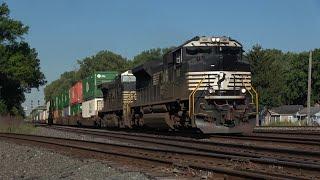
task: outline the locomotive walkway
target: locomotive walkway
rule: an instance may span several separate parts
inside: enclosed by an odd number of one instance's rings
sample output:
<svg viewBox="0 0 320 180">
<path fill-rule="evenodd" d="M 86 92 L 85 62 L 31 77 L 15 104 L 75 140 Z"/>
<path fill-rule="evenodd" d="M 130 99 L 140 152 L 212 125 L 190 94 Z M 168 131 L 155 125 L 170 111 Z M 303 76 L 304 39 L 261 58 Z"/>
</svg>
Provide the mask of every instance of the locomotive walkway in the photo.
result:
<svg viewBox="0 0 320 180">
<path fill-rule="evenodd" d="M 226 141 L 232 137 L 214 136 L 209 140 L 202 140 L 180 137 L 173 137 L 134 133 L 107 131 L 61 127 L 54 126 L 55 129 L 94 136 L 102 138 L 115 139 L 125 142 L 129 142 L 135 145 L 128 145 L 75 140 L 49 137 L 11 134 L 1 134 L 0 138 L 15 141 L 26 141 L 44 145 L 48 145 L 61 146 L 76 149 L 83 151 L 90 151 L 129 158 L 150 161 L 156 163 L 160 163 L 196 169 L 200 169 L 233 176 L 238 176 L 246 178 L 262 179 L 305 179 L 320 178 L 320 163 L 319 140 L 311 142 L 298 140 L 296 146 L 306 147 L 304 148 L 284 148 L 279 146 L 272 148 L 265 146 L 250 144 L 243 144 L 239 143 L 213 141 L 212 139 L 222 139 Z M 253 141 L 262 143 L 267 141 L 254 137 L 236 137 L 237 141 Z M 292 143 L 294 139 L 277 139 L 279 140 L 271 143 L 283 144 Z M 244 138 L 252 138 L 250 140 Z"/>
</svg>

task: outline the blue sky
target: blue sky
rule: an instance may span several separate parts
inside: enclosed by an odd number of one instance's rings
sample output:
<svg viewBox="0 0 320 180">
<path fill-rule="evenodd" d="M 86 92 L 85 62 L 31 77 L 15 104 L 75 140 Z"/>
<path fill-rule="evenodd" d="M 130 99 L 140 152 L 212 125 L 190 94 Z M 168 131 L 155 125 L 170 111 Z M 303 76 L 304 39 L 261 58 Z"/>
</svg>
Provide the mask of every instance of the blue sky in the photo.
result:
<svg viewBox="0 0 320 180">
<path fill-rule="evenodd" d="M 207 0 L 163 0 L 159 1 L 153 0 L 109 0 L 30 0 L 26 1 L 16 0 L 6 0 L 13 18 L 18 19 L 30 27 L 30 33 L 24 38 L 38 51 L 41 62 L 41 68 L 49 82 L 58 78 L 61 73 L 77 68 L 76 60 L 93 55 L 99 51 L 107 49 L 120 54 L 130 59 L 141 51 L 152 48 L 173 46 L 183 42 L 197 35 L 224 35 L 232 37 L 240 41 L 247 50 L 255 44 L 260 44 L 265 48 L 276 48 L 285 51 L 293 51 L 298 52 L 320 47 L 320 1 L 304 0 L 244 0 L 240 1 L 234 0 L 221 1 Z M 39 91 L 35 90 L 27 95 L 27 99 L 24 105 L 30 106 L 31 99 L 36 103 L 39 99 L 43 104 L 43 88 Z"/>
</svg>

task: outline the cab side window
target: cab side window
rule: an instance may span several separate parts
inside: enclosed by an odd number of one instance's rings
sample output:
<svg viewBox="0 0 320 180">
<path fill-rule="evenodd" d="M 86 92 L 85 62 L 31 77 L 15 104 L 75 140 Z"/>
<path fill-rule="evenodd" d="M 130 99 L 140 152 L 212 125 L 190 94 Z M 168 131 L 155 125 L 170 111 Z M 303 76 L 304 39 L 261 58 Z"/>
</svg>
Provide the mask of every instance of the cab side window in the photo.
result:
<svg viewBox="0 0 320 180">
<path fill-rule="evenodd" d="M 178 64 L 182 63 L 182 49 L 180 49 L 176 50 L 173 54 L 173 61 L 176 63 L 174 64 Z"/>
</svg>

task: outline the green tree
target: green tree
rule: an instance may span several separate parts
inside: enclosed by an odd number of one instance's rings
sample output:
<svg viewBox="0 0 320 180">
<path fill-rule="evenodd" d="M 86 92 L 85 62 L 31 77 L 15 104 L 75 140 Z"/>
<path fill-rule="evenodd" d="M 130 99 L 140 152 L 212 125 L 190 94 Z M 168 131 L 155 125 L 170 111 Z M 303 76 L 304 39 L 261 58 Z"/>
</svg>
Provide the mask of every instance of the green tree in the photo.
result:
<svg viewBox="0 0 320 180">
<path fill-rule="evenodd" d="M 307 89 L 308 67 L 308 55 L 305 53 L 298 53 L 300 54 L 294 53 L 296 54 L 291 54 L 288 60 L 290 62 L 289 69 L 286 75 L 286 82 L 285 82 L 287 86 L 286 93 L 286 104 L 300 104 L 304 105 L 306 104 L 307 96 Z"/>
<path fill-rule="evenodd" d="M 316 103 L 320 104 L 320 73 L 319 75 L 320 69 L 320 49 L 314 49 L 313 52 L 313 57 L 312 80 L 312 95 L 311 97 L 312 103 Z"/>
<path fill-rule="evenodd" d="M 260 45 L 256 45 L 245 55 L 251 65 L 252 77 L 252 84 L 257 90 L 259 94 L 260 99 L 260 105 L 269 107 L 278 106 L 284 103 L 285 99 L 285 93 L 286 87 L 285 80 L 285 75 L 287 70 L 286 67 L 287 62 L 285 60 L 282 52 L 278 50 L 274 49 L 263 49 Z"/>
<path fill-rule="evenodd" d="M 10 11 L 8 7 L 5 3 L 2 3 L 0 7 L 0 80 L 1 94 L 0 98 L 3 103 L 6 107 L 4 108 L 12 114 L 18 114 L 23 115 L 23 111 L 21 104 L 25 99 L 24 92 L 30 92 L 32 88 L 38 88 L 46 83 L 44 75 L 40 70 L 40 61 L 37 57 L 37 53 L 35 49 L 31 48 L 28 43 L 23 40 L 23 36 L 27 33 L 29 28 L 19 21 L 13 19 L 9 17 Z"/>
<path fill-rule="evenodd" d="M 132 68 L 144 63 L 145 62 L 151 60 L 162 60 L 163 55 L 175 47 L 171 47 L 169 48 L 165 48 L 161 49 L 161 48 L 150 49 L 142 52 L 134 57 L 132 61 L 128 62 L 131 63 L 128 65 Z"/>
<path fill-rule="evenodd" d="M 5 101 L 0 100 L 0 115 L 3 114 L 5 114 L 7 112 L 6 105 L 4 102 Z"/>
<path fill-rule="evenodd" d="M 117 54 L 107 50 L 101 51 L 94 55 L 77 61 L 80 67 L 78 71 L 72 71 L 63 73 L 60 78 L 52 82 L 45 87 L 44 91 L 45 97 L 45 101 L 49 101 L 51 99 L 55 96 L 59 95 L 63 90 L 68 89 L 76 82 L 85 78 L 92 74 L 95 71 L 117 71 L 120 73 L 133 68 L 138 65 L 150 60 L 162 60 L 162 56 L 167 52 L 171 50 L 173 47 L 169 48 L 162 48 L 164 49 L 159 48 L 147 50 L 142 52 L 133 58 L 133 60 L 129 61 L 125 58 Z"/>
<path fill-rule="evenodd" d="M 78 76 L 81 80 L 82 79 L 90 75 L 95 71 L 116 71 L 121 72 L 125 71 L 128 67 L 128 63 L 127 59 L 121 56 L 110 51 L 101 51 L 96 54 L 96 55 L 89 57 L 87 57 L 82 60 L 78 60 L 78 64 L 80 65 L 80 68 L 78 72 Z"/>
<path fill-rule="evenodd" d="M 63 91 L 70 88 L 74 83 L 83 79 L 87 77 L 96 71 L 115 71 L 122 72 L 129 68 L 129 64 L 126 58 L 123 57 L 110 51 L 107 50 L 98 52 L 95 56 L 87 57 L 82 60 L 77 61 L 80 67 L 78 71 L 74 71 L 66 72 L 61 75 L 59 79 L 55 80 L 45 87 L 44 91 L 45 97 L 45 101 L 47 101 L 58 95 Z"/>
<path fill-rule="evenodd" d="M 77 71 L 70 71 L 62 74 L 61 74 L 60 78 L 52 82 L 44 88 L 45 100 L 46 101 L 48 101 L 54 97 L 58 95 L 62 92 L 69 89 L 75 82 L 79 81 L 79 79 L 77 76 Z"/>
</svg>

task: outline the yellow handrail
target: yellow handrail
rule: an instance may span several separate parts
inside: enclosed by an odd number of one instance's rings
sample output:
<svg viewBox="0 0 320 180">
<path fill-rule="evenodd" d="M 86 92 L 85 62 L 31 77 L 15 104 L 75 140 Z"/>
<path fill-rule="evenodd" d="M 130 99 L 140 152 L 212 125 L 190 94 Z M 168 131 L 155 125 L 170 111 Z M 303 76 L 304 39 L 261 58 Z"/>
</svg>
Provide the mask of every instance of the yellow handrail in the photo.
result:
<svg viewBox="0 0 320 180">
<path fill-rule="evenodd" d="M 194 113 L 194 94 L 195 94 L 202 83 L 204 81 L 205 77 L 197 84 L 197 85 L 195 89 L 190 93 L 189 98 L 189 117 L 191 118 Z"/>
<path fill-rule="evenodd" d="M 258 107 L 259 109 L 258 95 L 257 91 L 254 89 L 252 85 L 251 84 L 251 88 L 254 92 L 256 96 L 255 100 L 256 104 L 255 102 L 256 108 L 256 126 L 259 126 L 259 111 Z"/>
<path fill-rule="evenodd" d="M 248 91 L 251 96 L 251 103 L 254 104 L 254 96 L 250 90 L 250 89 L 245 86 L 246 90 Z M 252 87 L 251 84 L 250 87 Z"/>
<path fill-rule="evenodd" d="M 253 93 L 250 91 L 250 89 L 245 86 L 246 90 L 247 89 L 251 96 L 251 100 L 253 104 L 254 103 L 255 105 L 256 107 L 256 126 L 259 126 L 259 106 L 258 102 L 259 103 L 258 99 L 259 97 L 257 92 L 251 84 L 250 85 L 250 86 L 253 91 L 255 95 L 255 98 L 254 97 Z M 253 100 L 254 98 L 255 100 L 255 104 L 254 101 Z"/>
</svg>

